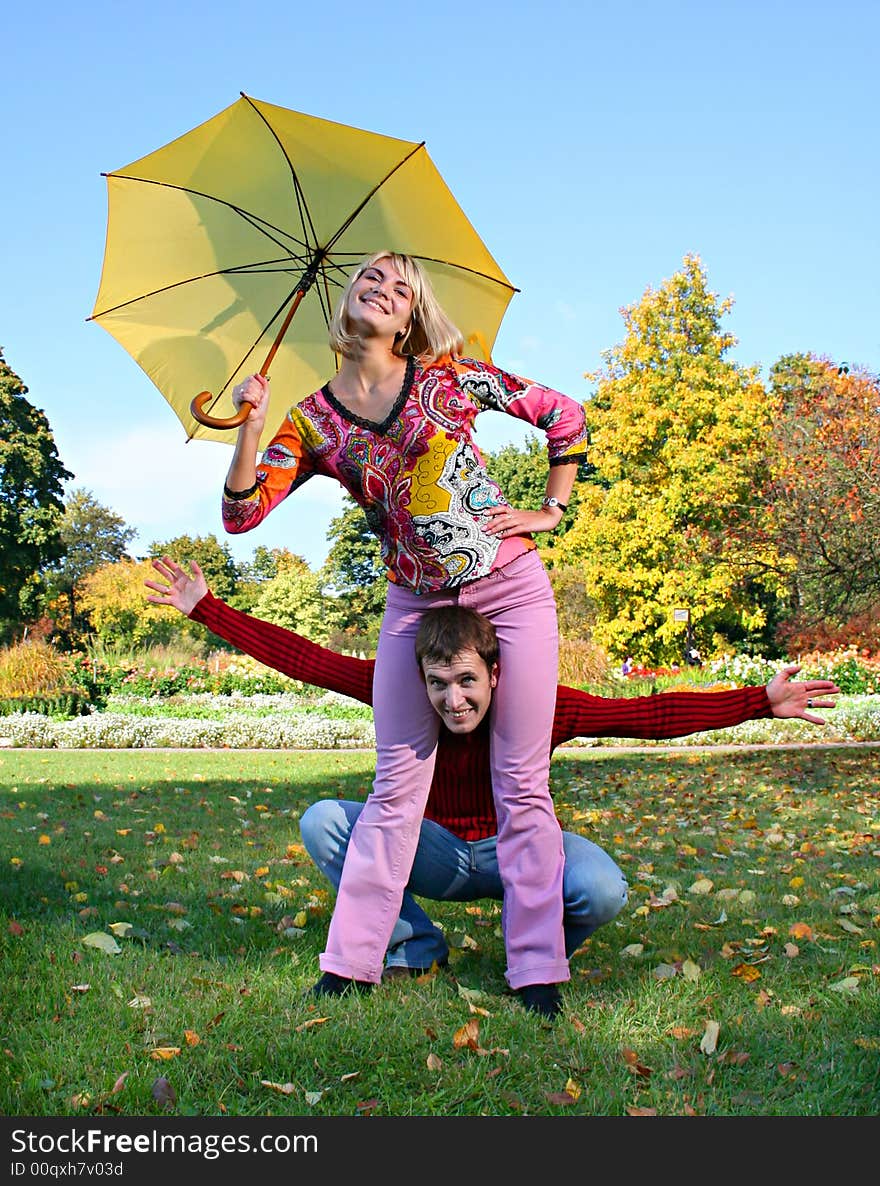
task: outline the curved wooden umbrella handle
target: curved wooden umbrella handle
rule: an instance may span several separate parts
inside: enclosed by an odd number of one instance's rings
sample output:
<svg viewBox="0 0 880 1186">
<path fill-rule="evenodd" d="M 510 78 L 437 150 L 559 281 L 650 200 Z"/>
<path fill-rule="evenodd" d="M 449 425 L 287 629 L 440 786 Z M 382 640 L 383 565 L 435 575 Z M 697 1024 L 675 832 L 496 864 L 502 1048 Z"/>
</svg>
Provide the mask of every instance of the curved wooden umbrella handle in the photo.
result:
<svg viewBox="0 0 880 1186">
<path fill-rule="evenodd" d="M 206 426 L 219 429 L 232 429 L 240 426 L 248 417 L 251 405 L 243 404 L 233 416 L 227 418 L 214 416 L 202 410 L 206 404 L 214 398 L 210 391 L 203 391 L 194 397 L 190 406 L 191 413 L 196 420 Z"/>
</svg>

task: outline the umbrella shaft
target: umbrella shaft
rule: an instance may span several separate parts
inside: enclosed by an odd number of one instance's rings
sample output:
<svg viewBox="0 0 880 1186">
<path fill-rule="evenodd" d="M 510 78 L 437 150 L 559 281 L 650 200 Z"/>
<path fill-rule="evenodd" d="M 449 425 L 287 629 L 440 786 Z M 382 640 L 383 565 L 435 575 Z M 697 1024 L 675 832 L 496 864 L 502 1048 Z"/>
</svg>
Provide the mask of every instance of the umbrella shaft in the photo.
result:
<svg viewBox="0 0 880 1186">
<path fill-rule="evenodd" d="M 260 371 L 261 375 L 266 376 L 277 351 L 302 300 L 309 285 L 304 285 L 302 283 L 296 292 L 294 299 L 277 336 L 271 347 Z"/>
</svg>

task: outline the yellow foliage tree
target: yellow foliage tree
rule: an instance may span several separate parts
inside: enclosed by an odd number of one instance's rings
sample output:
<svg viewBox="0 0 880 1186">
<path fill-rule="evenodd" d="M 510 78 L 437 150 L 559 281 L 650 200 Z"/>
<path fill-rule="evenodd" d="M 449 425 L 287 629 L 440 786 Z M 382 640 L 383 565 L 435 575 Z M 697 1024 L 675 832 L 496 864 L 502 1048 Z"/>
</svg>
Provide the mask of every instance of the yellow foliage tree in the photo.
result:
<svg viewBox="0 0 880 1186">
<path fill-rule="evenodd" d="M 768 474 L 767 448 L 774 410 L 755 368 L 744 367 L 725 357 L 736 341 L 720 324 L 733 305 L 710 291 L 700 258 L 689 254 L 676 274 L 623 311 L 627 333 L 623 342 L 605 353 L 605 369 L 591 378 L 599 385 L 586 405 L 592 440 L 590 459 L 596 471 L 590 484 L 581 486 L 577 519 L 554 550 L 560 562 L 579 565 L 597 613 L 592 636 L 613 655 L 660 663 L 683 659 L 686 626 L 675 618 L 674 609 L 689 609 L 694 642 L 702 653 L 768 645 L 784 584 L 778 556 L 761 527 Z"/>
<path fill-rule="evenodd" d="M 154 605 L 146 600 L 145 579 L 156 579 L 156 573 L 149 561 L 134 561 L 126 558 L 103 566 L 82 579 L 79 604 L 97 636 L 108 645 L 145 646 L 167 643 L 174 637 L 182 620 L 180 613 L 171 607 Z"/>
</svg>

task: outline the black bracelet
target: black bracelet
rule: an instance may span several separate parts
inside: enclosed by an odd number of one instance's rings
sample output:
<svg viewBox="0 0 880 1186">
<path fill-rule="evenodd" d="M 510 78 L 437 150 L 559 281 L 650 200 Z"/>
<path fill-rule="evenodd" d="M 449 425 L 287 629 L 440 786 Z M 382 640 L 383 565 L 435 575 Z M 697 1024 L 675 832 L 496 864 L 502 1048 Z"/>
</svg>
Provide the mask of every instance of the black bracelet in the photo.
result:
<svg viewBox="0 0 880 1186">
<path fill-rule="evenodd" d="M 565 504 L 556 498 L 551 496 L 547 496 L 542 501 L 542 508 L 547 508 L 558 507 L 561 511 L 564 514 L 567 509 L 567 504 Z"/>
</svg>

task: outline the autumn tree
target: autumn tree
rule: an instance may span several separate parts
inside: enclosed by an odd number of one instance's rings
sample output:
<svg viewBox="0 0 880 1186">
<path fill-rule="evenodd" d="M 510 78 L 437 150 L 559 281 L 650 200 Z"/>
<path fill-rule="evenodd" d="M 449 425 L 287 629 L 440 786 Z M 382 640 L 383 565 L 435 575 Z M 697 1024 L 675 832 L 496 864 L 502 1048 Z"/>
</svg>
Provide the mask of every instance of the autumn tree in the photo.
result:
<svg viewBox="0 0 880 1186">
<path fill-rule="evenodd" d="M 526 438 L 522 448 L 512 444 L 504 446 L 494 453 L 485 454 L 486 466 L 489 474 L 499 485 L 511 505 L 521 509 L 532 510 L 539 509 L 545 493 L 549 467 L 549 461 L 545 443 L 531 432 Z M 553 533 L 539 533 L 536 538 L 540 547 L 552 539 L 557 542 L 575 521 L 579 499 L 578 487 L 576 483 L 562 519 Z"/>
<path fill-rule="evenodd" d="M 128 545 L 137 533 L 134 529 L 126 526 L 124 519 L 102 504 L 87 489 L 79 488 L 72 491 L 66 501 L 61 532 L 64 554 L 47 576 L 51 596 L 62 596 L 67 602 L 70 629 L 75 633 L 85 625 L 78 612 L 77 591 L 84 577 L 106 564 L 111 564 L 125 556 Z"/>
<path fill-rule="evenodd" d="M 126 558 L 103 566 L 83 577 L 79 587 L 80 611 L 86 615 L 94 634 L 108 647 L 135 648 L 166 644 L 177 635 L 182 616 L 171 607 L 154 605 L 146 600 L 145 579 L 156 579 L 155 571 L 147 560 L 137 561 Z"/>
<path fill-rule="evenodd" d="M 791 616 L 781 629 L 782 637 L 799 646 L 855 641 L 877 647 L 876 616 L 869 613 L 880 604 L 880 379 L 863 368 L 854 368 L 808 354 L 784 356 L 770 369 L 771 388 L 779 411 L 773 426 L 774 453 L 770 527 L 780 551 L 793 558 L 794 574 L 791 583 Z M 873 620 L 874 637 L 859 636 L 857 623 Z"/>
<path fill-rule="evenodd" d="M 721 326 L 733 303 L 711 292 L 699 257 L 688 255 L 680 271 L 622 311 L 626 329 L 624 341 L 606 352 L 593 399 L 585 405 L 591 434 L 592 479 L 580 487 L 577 521 L 554 548 L 559 562 L 579 565 L 598 614 L 593 637 L 615 655 L 667 662 L 681 660 L 684 649 L 684 627 L 674 619 L 674 609 L 690 608 L 695 643 L 704 655 L 720 649 L 768 648 L 783 582 L 778 556 L 761 531 L 767 476 L 766 444 L 773 422 L 772 406 L 754 368 L 739 365 L 727 357 L 736 339 Z"/>
<path fill-rule="evenodd" d="M 47 417 L 25 398 L 28 389 L 7 364 L 0 348 L 0 636 L 11 637 L 22 620 L 36 615 L 36 599 L 39 594 L 39 571 L 62 556 L 63 482 L 73 476 L 61 463 Z"/>
</svg>

